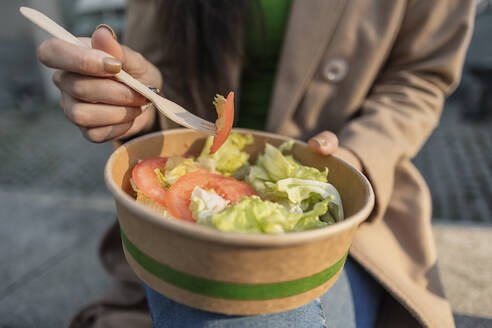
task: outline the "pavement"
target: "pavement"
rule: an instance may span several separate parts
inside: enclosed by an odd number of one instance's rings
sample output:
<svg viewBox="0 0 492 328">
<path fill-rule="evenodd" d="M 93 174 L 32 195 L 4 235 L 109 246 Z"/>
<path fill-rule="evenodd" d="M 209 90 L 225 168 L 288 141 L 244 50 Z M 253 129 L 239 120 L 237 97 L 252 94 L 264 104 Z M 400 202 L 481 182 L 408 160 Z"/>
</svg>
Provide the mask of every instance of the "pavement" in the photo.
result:
<svg viewBox="0 0 492 328">
<path fill-rule="evenodd" d="M 444 287 L 454 313 L 457 328 L 469 328 L 492 327 L 492 258 L 489 253 L 492 248 L 492 224 L 480 224 L 464 221 L 458 223 L 454 221 L 436 220 L 433 227 L 438 256 L 438 262 Z"/>
<path fill-rule="evenodd" d="M 0 204 L 2 209 L 0 225 L 0 261 L 3 265 L 0 268 L 0 327 L 8 328 L 33 327 L 65 327 L 72 316 L 84 305 L 100 296 L 111 287 L 111 280 L 105 275 L 97 257 L 97 245 L 103 231 L 110 223 L 114 217 L 114 205 L 110 198 L 100 198 L 68 196 L 64 193 L 51 191 L 47 193 L 40 190 L 17 190 L 9 188 L 0 190 Z"/>
<path fill-rule="evenodd" d="M 92 144 L 83 139 L 77 128 L 70 124 L 55 106 L 46 106 L 35 114 L 11 110 L 0 112 L 0 264 L 0 324 L 1 328 L 40 327 L 63 327 L 80 307 L 100 296 L 111 287 L 111 282 L 98 262 L 97 255 L 98 242 L 104 230 L 113 221 L 115 211 L 113 201 L 103 182 L 103 167 L 111 151 L 110 144 Z M 441 124 L 415 159 L 416 164 L 429 183 L 434 201 L 434 230 L 443 282 L 450 300 L 458 327 L 492 327 L 492 259 L 490 255 L 492 232 L 491 200 L 492 136 L 489 122 L 467 123 L 460 119 L 460 106 L 451 103 L 446 106 Z"/>
<path fill-rule="evenodd" d="M 473 121 L 463 120 L 463 106 L 459 101 L 448 102 L 445 108 L 438 128 L 433 133 L 427 142 L 413 161 L 428 183 L 433 200 L 433 217 L 448 219 L 454 221 L 468 221 L 480 223 L 492 222 L 492 118 L 484 118 L 479 121 Z"/>
</svg>

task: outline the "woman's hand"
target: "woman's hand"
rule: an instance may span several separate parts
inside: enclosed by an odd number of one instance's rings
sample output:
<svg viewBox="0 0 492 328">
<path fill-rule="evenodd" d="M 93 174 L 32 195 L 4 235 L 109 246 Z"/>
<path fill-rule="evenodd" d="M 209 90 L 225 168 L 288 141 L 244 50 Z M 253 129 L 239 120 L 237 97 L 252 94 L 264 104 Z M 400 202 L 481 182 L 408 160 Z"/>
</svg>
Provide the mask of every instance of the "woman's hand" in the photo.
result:
<svg viewBox="0 0 492 328">
<path fill-rule="evenodd" d="M 162 78 L 158 69 L 149 62 L 140 54 L 124 46 L 120 46 L 112 29 L 105 25 L 101 25 L 94 32 L 91 39 L 83 38 L 82 41 L 92 45 L 92 49 L 83 48 L 55 38 L 45 41 L 38 47 L 37 52 L 39 60 L 48 67 L 58 69 L 53 76 L 53 81 L 61 92 L 60 104 L 69 120 L 79 127 L 84 137 L 93 142 L 102 142 L 117 138 L 124 138 L 149 129 L 153 125 L 155 118 L 155 111 L 152 107 L 143 113 L 141 107 L 149 102 L 142 96 L 127 86 L 111 78 L 122 69 L 146 85 L 161 88 Z"/>
<path fill-rule="evenodd" d="M 324 155 L 333 155 L 338 157 L 348 162 L 360 171 L 362 171 L 362 165 L 360 161 L 356 155 L 351 151 L 346 148 L 338 146 L 338 140 L 337 136 L 333 133 L 329 131 L 325 131 L 311 138 L 308 142 L 309 147 L 313 152 L 318 153 Z"/>
</svg>

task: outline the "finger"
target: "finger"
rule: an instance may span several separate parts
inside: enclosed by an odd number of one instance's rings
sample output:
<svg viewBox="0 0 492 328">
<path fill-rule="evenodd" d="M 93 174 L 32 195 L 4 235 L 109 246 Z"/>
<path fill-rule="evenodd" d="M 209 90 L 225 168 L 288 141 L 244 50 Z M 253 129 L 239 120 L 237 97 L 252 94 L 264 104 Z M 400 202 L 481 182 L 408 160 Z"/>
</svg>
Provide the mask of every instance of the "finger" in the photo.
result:
<svg viewBox="0 0 492 328">
<path fill-rule="evenodd" d="M 139 107 L 117 106 L 101 104 L 96 104 L 86 103 L 78 101 L 63 91 L 60 104 L 63 109 L 65 114 L 69 120 L 80 127 L 92 128 L 127 123 L 133 121 L 137 116 L 141 114 L 141 110 Z"/>
<path fill-rule="evenodd" d="M 145 59 L 140 53 L 133 50 L 123 45 L 122 48 L 124 55 L 123 69 L 128 73 L 134 77 L 138 79 L 145 84 L 160 87 L 161 84 L 156 85 L 156 81 L 162 82 L 160 74 L 157 68 Z"/>
<path fill-rule="evenodd" d="M 106 78 L 91 77 L 65 71 L 56 71 L 53 76 L 53 81 L 61 91 L 68 93 L 72 97 L 86 102 L 108 104 L 122 106 L 139 107 L 148 103 L 147 99 L 127 86 L 115 80 Z"/>
<path fill-rule="evenodd" d="M 110 54 L 121 61 L 123 66 L 122 67 L 125 71 L 134 77 L 140 78 L 141 82 L 149 84 L 155 84 L 155 81 L 160 81 L 161 77 L 160 74 L 140 53 L 118 43 L 116 35 L 113 29 L 109 26 L 105 24 L 102 24 L 97 27 L 89 41 L 92 46 L 92 48 L 100 50 Z M 162 84 L 160 84 L 155 87 L 158 87 Z"/>
<path fill-rule="evenodd" d="M 324 131 L 310 139 L 308 143 L 309 147 L 313 152 L 325 155 L 333 154 L 337 150 L 338 146 L 338 139 L 335 134 L 329 131 Z"/>
<path fill-rule="evenodd" d="M 118 43 L 116 35 L 113 29 L 109 26 L 105 24 L 100 24 L 93 33 L 91 39 L 92 48 L 101 50 L 113 56 L 123 62 L 124 60 L 124 56 L 123 51 L 119 43 Z"/>
<path fill-rule="evenodd" d="M 128 122 L 129 123 L 124 123 L 115 125 L 100 127 L 93 128 L 89 128 L 81 127 L 80 129 L 83 136 L 91 142 L 100 143 L 107 141 L 112 140 L 121 136 L 131 127 L 132 123 Z"/>
<path fill-rule="evenodd" d="M 121 70 L 123 64 L 119 60 L 100 50 L 84 48 L 56 38 L 52 38 L 41 43 L 37 50 L 38 59 L 44 64 L 49 67 L 77 73 L 85 75 L 98 76 L 113 76 Z"/>
<path fill-rule="evenodd" d="M 155 108 L 152 106 L 136 118 L 132 123 L 131 127 L 122 135 L 118 138 L 126 138 L 131 136 L 137 133 L 150 130 L 156 119 L 156 115 Z"/>
</svg>

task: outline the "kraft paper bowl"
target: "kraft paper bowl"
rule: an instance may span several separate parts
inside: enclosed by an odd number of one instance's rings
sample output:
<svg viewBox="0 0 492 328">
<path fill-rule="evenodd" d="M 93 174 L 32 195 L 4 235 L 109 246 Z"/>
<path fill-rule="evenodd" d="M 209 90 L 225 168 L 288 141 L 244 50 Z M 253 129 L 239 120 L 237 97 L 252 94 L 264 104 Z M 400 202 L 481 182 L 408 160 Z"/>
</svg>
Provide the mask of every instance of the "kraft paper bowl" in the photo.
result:
<svg viewBox="0 0 492 328">
<path fill-rule="evenodd" d="M 297 141 L 292 151 L 294 157 L 303 163 L 321 169 L 329 167 L 328 180 L 337 188 L 341 196 L 346 216 L 345 220 L 321 229 L 277 235 L 228 233 L 172 218 L 166 218 L 135 202 L 134 193 L 130 185 L 131 170 L 139 160 L 151 157 L 189 153 L 198 153 L 203 145 L 205 135 L 188 129 L 162 131 L 134 139 L 120 147 L 109 157 L 105 169 L 105 181 L 115 200 L 117 212 L 126 259 L 138 277 L 160 293 L 178 302 L 199 309 L 228 314 L 248 315 L 278 312 L 298 307 L 319 297 L 333 285 L 341 271 L 358 225 L 367 218 L 373 208 L 374 196 L 371 186 L 364 176 L 347 163 L 334 157 L 317 155 L 311 152 L 305 143 Z M 243 129 L 234 129 L 240 133 L 252 133 L 256 142 L 245 149 L 254 159 L 259 152 L 263 152 L 265 141 L 277 146 L 289 138 L 272 134 Z"/>
</svg>

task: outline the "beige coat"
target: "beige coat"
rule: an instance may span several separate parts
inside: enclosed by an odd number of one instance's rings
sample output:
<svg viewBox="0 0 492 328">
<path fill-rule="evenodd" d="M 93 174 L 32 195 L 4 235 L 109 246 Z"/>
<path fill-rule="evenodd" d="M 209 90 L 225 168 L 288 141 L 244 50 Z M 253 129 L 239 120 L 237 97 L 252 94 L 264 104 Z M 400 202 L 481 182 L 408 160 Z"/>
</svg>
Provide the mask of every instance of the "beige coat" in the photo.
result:
<svg viewBox="0 0 492 328">
<path fill-rule="evenodd" d="M 388 293 L 383 303 L 378 326 L 391 327 L 415 326 L 442 327 L 454 327 L 452 313 L 440 282 L 431 227 L 431 199 L 425 182 L 410 161 L 419 150 L 438 123 L 445 96 L 450 93 L 459 81 L 462 65 L 472 29 L 474 0 L 294 0 L 282 52 L 266 130 L 306 140 L 322 130 L 332 130 L 338 135 L 341 145 L 350 149 L 359 157 L 376 193 L 376 207 L 370 219 L 361 225 L 349 253 L 360 263 L 384 286 Z M 166 50 L 157 47 L 159 13 L 155 9 L 155 0 L 130 0 L 126 43 L 158 65 L 163 51 L 172 51 L 172 44 Z M 240 67 L 232 65 L 229 69 L 232 81 L 237 81 Z M 200 114 L 213 121 L 214 112 Z M 161 118 L 162 128 L 169 128 L 170 124 Z M 173 90 L 163 90 L 172 98 Z M 164 80 L 180 77 L 164 76 Z"/>
</svg>

